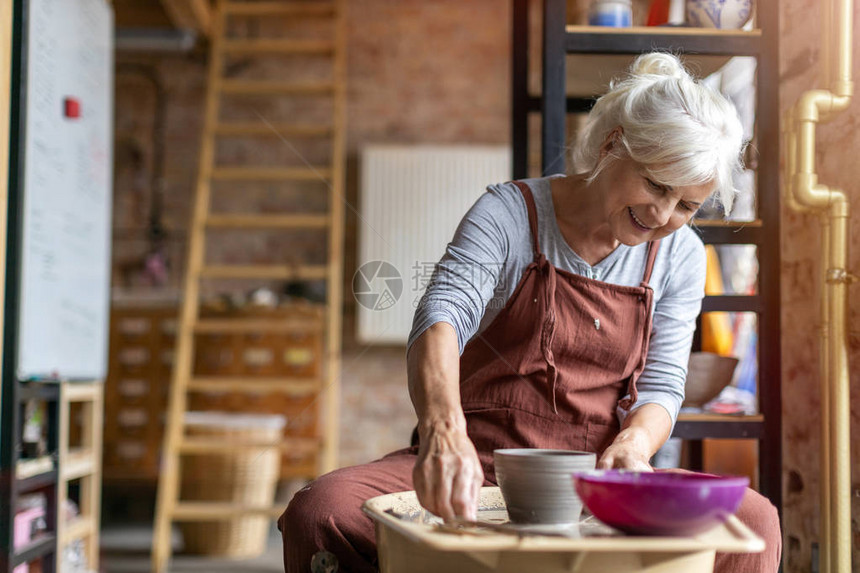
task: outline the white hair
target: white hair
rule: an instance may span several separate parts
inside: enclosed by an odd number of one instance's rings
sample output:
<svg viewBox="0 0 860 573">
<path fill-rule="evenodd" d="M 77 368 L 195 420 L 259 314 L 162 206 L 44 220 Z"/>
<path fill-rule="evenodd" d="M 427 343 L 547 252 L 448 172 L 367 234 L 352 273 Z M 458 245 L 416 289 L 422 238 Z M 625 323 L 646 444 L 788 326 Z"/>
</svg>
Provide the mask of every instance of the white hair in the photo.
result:
<svg viewBox="0 0 860 573">
<path fill-rule="evenodd" d="M 573 154 L 573 169 L 575 173 L 588 174 L 587 180 L 589 184 L 609 162 L 625 155 L 641 166 L 656 182 L 670 186 L 698 185 L 712 183 L 726 214 L 730 212 L 735 193 L 733 175 L 743 170 L 742 155 L 744 146 L 742 125 L 733 104 L 720 94 L 692 78 L 677 58 L 671 54 L 654 52 L 639 56 L 632 65 L 627 78 L 610 84 L 610 91 L 598 99 L 579 134 Z M 619 127 L 618 144 L 600 161 L 600 149 L 607 137 Z"/>
</svg>

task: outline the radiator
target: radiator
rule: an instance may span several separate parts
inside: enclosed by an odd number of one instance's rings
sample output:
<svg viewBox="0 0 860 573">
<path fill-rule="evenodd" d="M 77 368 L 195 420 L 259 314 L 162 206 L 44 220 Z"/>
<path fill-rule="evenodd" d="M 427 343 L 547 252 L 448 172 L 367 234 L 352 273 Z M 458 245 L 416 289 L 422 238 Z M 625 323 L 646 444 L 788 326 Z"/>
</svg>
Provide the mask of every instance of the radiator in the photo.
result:
<svg viewBox="0 0 860 573">
<path fill-rule="evenodd" d="M 440 259 L 460 220 L 489 184 L 510 180 L 511 152 L 508 146 L 377 146 L 365 146 L 360 153 L 360 201 L 357 220 L 358 258 L 352 285 L 357 304 L 357 339 L 364 344 L 406 344 L 415 308 L 424 291 L 435 264 Z"/>
</svg>

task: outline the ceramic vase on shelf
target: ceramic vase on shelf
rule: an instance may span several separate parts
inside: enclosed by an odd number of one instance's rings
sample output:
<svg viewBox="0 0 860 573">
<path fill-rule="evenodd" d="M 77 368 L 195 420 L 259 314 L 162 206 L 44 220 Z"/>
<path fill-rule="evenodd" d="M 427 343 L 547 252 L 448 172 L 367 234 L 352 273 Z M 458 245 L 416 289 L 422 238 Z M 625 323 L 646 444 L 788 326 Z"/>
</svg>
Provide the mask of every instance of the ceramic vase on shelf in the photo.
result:
<svg viewBox="0 0 860 573">
<path fill-rule="evenodd" d="M 750 19 L 752 12 L 752 0 L 686 0 L 686 22 L 687 26 L 726 29 L 739 29 Z"/>
<path fill-rule="evenodd" d="M 617 27 L 630 27 L 632 23 L 632 0 L 592 0 L 589 10 L 588 19 L 589 25 L 594 26 Z"/>
</svg>

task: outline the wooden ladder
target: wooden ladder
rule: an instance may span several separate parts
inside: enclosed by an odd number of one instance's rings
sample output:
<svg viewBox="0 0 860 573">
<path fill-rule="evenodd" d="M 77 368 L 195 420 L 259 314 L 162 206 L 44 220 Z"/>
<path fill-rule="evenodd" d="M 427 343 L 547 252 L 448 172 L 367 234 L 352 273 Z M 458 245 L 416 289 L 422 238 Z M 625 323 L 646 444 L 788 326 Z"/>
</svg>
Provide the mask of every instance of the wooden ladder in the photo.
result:
<svg viewBox="0 0 860 573">
<path fill-rule="evenodd" d="M 229 453 L 252 447 L 277 447 L 283 452 L 314 448 L 318 453 L 317 474 L 336 469 L 338 441 L 344 199 L 345 87 L 345 0 L 241 1 L 217 0 L 211 23 L 205 119 L 191 228 L 183 300 L 179 322 L 160 473 L 151 564 L 153 573 L 165 573 L 171 556 L 171 530 L 173 522 L 227 520 L 235 516 L 251 514 L 278 517 L 284 507 L 254 507 L 222 502 L 184 502 L 179 499 L 182 455 Z M 216 319 L 200 318 L 200 280 L 217 278 L 302 281 L 326 280 L 323 375 L 310 390 L 317 393 L 323 426 L 320 439 L 309 444 L 307 439 L 284 440 L 281 444 L 240 443 L 187 436 L 184 419 L 190 393 L 211 391 L 295 393 L 308 390 L 307 380 L 193 376 L 196 333 L 266 333 L 300 331 L 308 327 L 307 321 L 225 318 Z M 221 229 L 328 229 L 327 265 L 206 265 L 205 248 L 206 232 Z M 218 214 L 210 211 L 211 188 L 215 181 L 308 181 L 322 180 L 328 185 L 328 211 L 323 214 Z M 271 137 L 286 139 L 327 138 L 330 143 L 331 165 L 306 167 L 216 166 L 216 142 L 226 138 Z M 271 97 L 331 98 L 332 123 L 324 125 L 302 123 L 224 122 L 220 119 L 223 98 L 248 95 Z M 240 55 L 245 57 L 281 55 L 294 58 L 307 54 L 331 58 L 332 80 L 312 83 L 228 79 L 224 74 L 225 56 Z M 235 39 L 225 37 L 231 18 L 270 19 L 279 18 L 329 20 L 333 31 L 331 40 Z"/>
</svg>

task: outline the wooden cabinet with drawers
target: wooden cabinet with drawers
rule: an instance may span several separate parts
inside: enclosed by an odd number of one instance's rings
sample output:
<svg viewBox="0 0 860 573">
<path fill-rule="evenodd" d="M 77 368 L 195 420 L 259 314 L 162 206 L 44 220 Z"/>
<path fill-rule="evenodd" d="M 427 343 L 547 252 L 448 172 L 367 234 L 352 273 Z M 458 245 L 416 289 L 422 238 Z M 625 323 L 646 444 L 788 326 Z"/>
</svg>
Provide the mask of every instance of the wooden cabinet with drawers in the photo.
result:
<svg viewBox="0 0 860 573">
<path fill-rule="evenodd" d="M 285 437 L 302 438 L 302 443 L 311 445 L 286 452 L 282 458 L 281 478 L 313 477 L 317 472 L 319 435 L 318 395 L 322 376 L 322 308 L 311 304 L 295 304 L 274 309 L 253 309 L 231 312 L 258 318 L 306 319 L 321 326 L 305 332 L 198 334 L 196 340 L 195 376 L 232 377 L 244 380 L 282 378 L 289 379 L 296 388 L 295 392 L 281 393 L 238 394 L 227 391 L 198 392 L 190 396 L 190 410 L 279 414 L 286 417 Z M 109 370 L 105 390 L 104 461 L 104 480 L 157 481 L 172 366 L 176 326 L 179 307 L 176 303 L 115 304 L 111 313 Z M 224 316 L 229 312 L 204 309 L 201 315 L 211 318 Z"/>
</svg>

